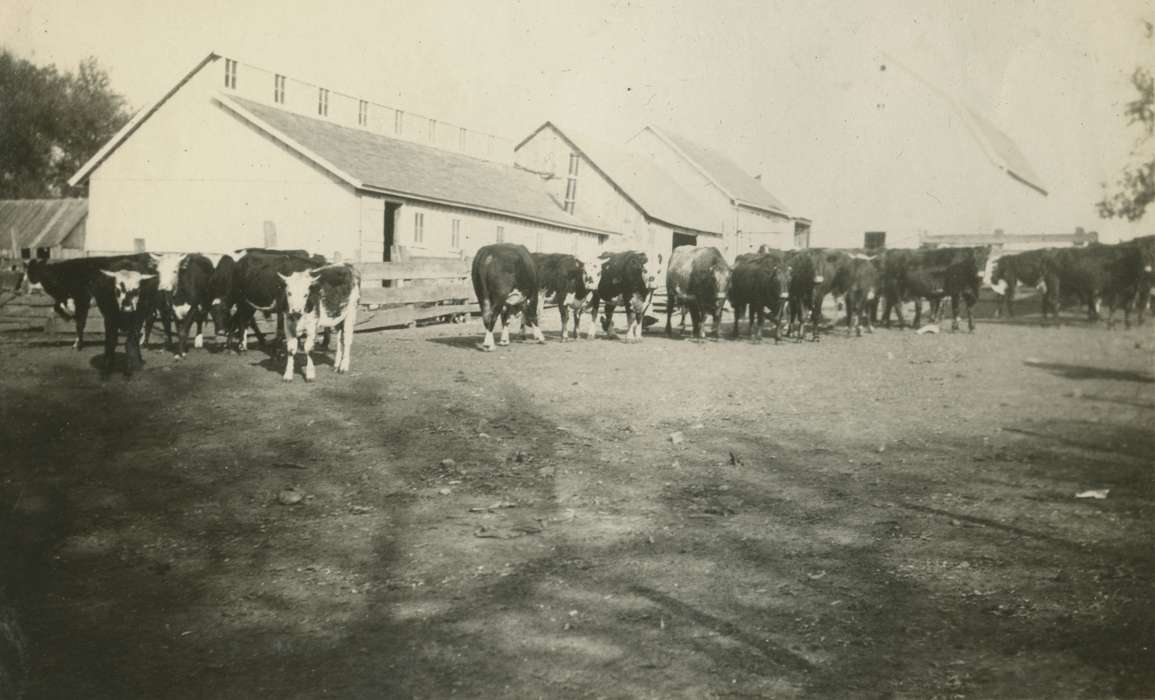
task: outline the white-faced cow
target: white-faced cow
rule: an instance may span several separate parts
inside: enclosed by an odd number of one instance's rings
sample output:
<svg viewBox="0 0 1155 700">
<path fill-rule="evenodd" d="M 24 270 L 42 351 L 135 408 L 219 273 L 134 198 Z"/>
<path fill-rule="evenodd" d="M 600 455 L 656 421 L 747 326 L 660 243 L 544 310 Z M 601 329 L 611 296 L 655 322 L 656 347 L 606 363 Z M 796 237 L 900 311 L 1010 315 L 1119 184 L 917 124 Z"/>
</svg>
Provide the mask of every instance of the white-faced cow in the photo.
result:
<svg viewBox="0 0 1155 700">
<path fill-rule="evenodd" d="M 293 381 L 296 355 L 300 347 L 306 356 L 305 381 L 315 380 L 315 369 L 311 355 L 319 329 L 337 329 L 337 342 L 333 368 L 339 373 L 349 372 L 351 349 L 360 295 L 360 274 L 349 264 L 334 264 L 323 267 L 278 275 L 284 285 L 284 333 L 287 357 L 283 380 Z"/>
<path fill-rule="evenodd" d="M 718 336 L 724 306 L 730 289 L 732 270 L 717 248 L 685 245 L 677 247 L 671 256 L 667 273 L 667 314 L 666 333 L 669 337 L 672 333 L 671 322 L 675 306 L 681 306 L 688 310 L 691 317 L 694 338 L 704 338 L 703 320 L 708 313 L 712 317 L 713 335 Z"/>
<path fill-rule="evenodd" d="M 175 358 L 181 360 L 187 353 L 187 339 L 193 321 L 197 324 L 197 333 L 194 340 L 194 347 L 203 348 L 203 325 L 210 312 L 212 301 L 211 281 L 214 269 L 212 262 L 205 255 L 169 253 L 152 255 L 157 270 L 158 300 L 158 309 L 164 329 L 166 349 L 172 345 L 171 331 L 173 322 L 177 323 L 178 343 Z"/>
<path fill-rule="evenodd" d="M 536 266 L 527 248 L 521 244 L 498 243 L 488 245 L 479 249 L 473 260 L 471 272 L 472 282 L 480 307 L 485 333 L 481 349 L 492 352 L 494 345 L 493 330 L 498 316 L 503 323 L 499 345 L 509 345 L 509 320 L 511 313 L 524 312 L 526 323 L 538 343 L 544 343 L 544 337 L 538 325 L 539 290 Z"/>
<path fill-rule="evenodd" d="M 729 299 L 734 315 L 732 338 L 738 338 L 740 321 L 746 309 L 749 308 L 750 333 L 753 340 L 760 342 L 767 310 L 774 322 L 772 336 L 777 343 L 780 339 L 787 305 L 790 276 L 790 267 L 786 264 L 784 254 L 776 251 L 749 253 L 737 256 L 732 272 Z"/>
<path fill-rule="evenodd" d="M 277 335 L 278 341 L 283 337 L 284 285 L 279 275 L 286 275 L 325 266 L 324 257 L 301 255 L 294 251 L 289 252 L 248 249 L 236 256 L 237 261 L 233 269 L 231 297 L 223 302 L 225 308 L 231 310 L 229 332 L 239 335 L 238 351 L 247 351 L 249 326 L 255 327 L 255 311 L 278 314 Z M 258 332 L 258 338 L 263 345 L 263 336 Z M 278 353 L 281 346 L 275 343 Z"/>
<path fill-rule="evenodd" d="M 605 302 L 605 315 L 601 326 L 607 334 L 613 336 L 613 314 L 615 306 L 619 304 L 625 306 L 627 321 L 626 342 L 641 342 L 645 315 L 649 307 L 659 279 L 664 276 L 662 267 L 663 259 L 659 253 L 654 261 L 650 261 L 646 253 L 635 251 L 602 254 L 601 259 L 600 279 L 590 303 L 591 309 L 591 323 L 587 336 L 592 339 L 596 337 L 599 303 Z"/>
<path fill-rule="evenodd" d="M 148 263 L 125 258 L 99 270 L 99 278 L 93 285 L 94 296 L 104 320 L 105 334 L 105 352 L 102 376 L 107 377 L 111 372 L 120 330 L 125 332 L 126 362 L 124 372 L 127 377 L 142 364 L 140 342 L 143 325 L 153 312 L 157 294 L 156 275 Z"/>
<path fill-rule="evenodd" d="M 76 339 L 73 344 L 74 349 L 79 350 L 83 347 L 83 335 L 96 283 L 102 281 L 101 271 L 128 261 L 143 265 L 150 265 L 150 257 L 146 254 L 119 256 L 98 256 L 51 262 L 32 260 L 27 265 L 26 278 L 30 288 L 40 288 L 54 299 L 54 311 L 62 318 L 75 321 Z"/>
<path fill-rule="evenodd" d="M 573 319 L 573 338 L 578 338 L 580 319 L 582 312 L 589 301 L 597 284 L 596 274 L 600 266 L 588 266 L 576 257 L 568 254 L 555 254 L 534 253 L 530 254 L 536 266 L 540 293 L 543 302 L 558 304 L 561 320 L 561 341 L 566 342 L 569 329 L 569 317 Z"/>
</svg>

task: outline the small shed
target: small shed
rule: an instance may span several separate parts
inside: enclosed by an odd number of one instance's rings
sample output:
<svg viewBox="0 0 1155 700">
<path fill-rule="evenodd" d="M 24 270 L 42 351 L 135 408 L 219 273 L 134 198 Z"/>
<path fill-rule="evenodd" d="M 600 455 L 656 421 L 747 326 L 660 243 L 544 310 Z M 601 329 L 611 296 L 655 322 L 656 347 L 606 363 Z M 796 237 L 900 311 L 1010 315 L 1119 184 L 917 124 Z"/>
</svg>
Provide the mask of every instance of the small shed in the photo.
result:
<svg viewBox="0 0 1155 700">
<path fill-rule="evenodd" d="M 88 199 L 62 199 L 0 200 L 0 247 L 6 256 L 27 260 L 32 258 L 49 259 L 79 257 L 83 255 L 88 207 Z"/>
</svg>

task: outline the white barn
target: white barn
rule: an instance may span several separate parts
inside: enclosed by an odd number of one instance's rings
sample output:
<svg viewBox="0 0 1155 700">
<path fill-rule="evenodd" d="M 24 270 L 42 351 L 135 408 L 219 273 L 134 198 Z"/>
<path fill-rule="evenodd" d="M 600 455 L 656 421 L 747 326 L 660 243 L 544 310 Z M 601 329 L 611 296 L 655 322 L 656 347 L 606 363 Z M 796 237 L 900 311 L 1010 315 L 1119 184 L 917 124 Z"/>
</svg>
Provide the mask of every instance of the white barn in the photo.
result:
<svg viewBox="0 0 1155 700">
<path fill-rule="evenodd" d="M 722 252 L 732 261 L 737 255 L 755 250 L 763 245 L 779 249 L 790 249 L 795 245 L 795 219 L 785 205 L 762 185 L 759 177 L 750 176 L 726 156 L 689 139 L 648 125 L 630 140 L 630 145 L 647 156 L 697 199 L 705 203 L 712 218 L 720 222 L 723 239 Z"/>
<path fill-rule="evenodd" d="M 553 197 L 561 201 L 566 208 L 601 227 L 622 232 L 622 237 L 608 243 L 611 248 L 641 250 L 650 255 L 669 254 L 674 246 L 689 244 L 723 247 L 724 222 L 710 207 L 684 188 L 652 160 L 625 147 L 608 144 L 567 127 L 563 129 L 552 122 L 546 122 L 515 147 L 515 164 L 544 178 Z"/>
<path fill-rule="evenodd" d="M 73 176 L 69 183 L 89 186 L 86 249 L 90 252 L 128 251 L 225 252 L 248 246 L 302 248 L 346 261 L 382 261 L 407 256 L 469 256 L 480 246 L 497 241 L 521 242 L 532 250 L 595 255 L 620 230 L 567 209 L 541 177 L 513 166 L 511 145 L 498 138 L 349 96 L 210 53 L 154 104 L 142 110 Z"/>
</svg>

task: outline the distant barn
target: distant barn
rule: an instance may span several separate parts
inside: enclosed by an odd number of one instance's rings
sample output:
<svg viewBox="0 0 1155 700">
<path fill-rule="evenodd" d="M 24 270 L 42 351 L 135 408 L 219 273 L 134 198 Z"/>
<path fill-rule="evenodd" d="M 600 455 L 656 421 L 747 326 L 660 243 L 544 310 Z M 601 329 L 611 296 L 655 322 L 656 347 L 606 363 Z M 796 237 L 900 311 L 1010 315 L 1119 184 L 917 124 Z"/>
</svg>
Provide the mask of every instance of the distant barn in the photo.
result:
<svg viewBox="0 0 1155 700">
<path fill-rule="evenodd" d="M 88 204 L 87 199 L 29 199 L 25 200 L 0 200 L 0 247 L 3 251 L 3 256 L 28 260 L 33 258 L 56 259 L 82 256 L 85 245 Z"/>
</svg>

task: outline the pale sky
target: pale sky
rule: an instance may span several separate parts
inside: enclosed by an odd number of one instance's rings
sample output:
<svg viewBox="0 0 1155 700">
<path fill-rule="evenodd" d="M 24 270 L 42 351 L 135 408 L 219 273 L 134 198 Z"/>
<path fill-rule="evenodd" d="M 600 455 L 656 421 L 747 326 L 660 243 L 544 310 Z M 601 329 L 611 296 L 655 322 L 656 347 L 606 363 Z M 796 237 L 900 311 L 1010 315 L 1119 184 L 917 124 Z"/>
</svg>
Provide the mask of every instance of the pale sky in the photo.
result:
<svg viewBox="0 0 1155 700">
<path fill-rule="evenodd" d="M 881 147 L 869 141 L 887 138 L 864 113 L 881 63 L 892 60 L 914 71 L 995 123 L 1017 143 L 1051 192 L 1039 230 L 1069 231 L 1080 225 L 1111 240 L 1155 232 L 1155 211 L 1137 226 L 1099 219 L 1094 209 L 1102 181 L 1115 178 L 1137 134 L 1125 131 L 1121 108 L 1134 95 L 1127 78 L 1137 64 L 1155 67 L 1155 41 L 1145 38 L 1141 18 L 1155 23 L 1155 0 L 954 1 L 930 0 L 714 2 L 700 1 L 474 2 L 325 2 L 185 0 L 0 0 L 0 44 L 22 57 L 71 69 L 85 56 L 95 55 L 135 109 L 155 99 L 209 51 L 396 107 L 518 140 L 550 118 L 606 140 L 622 142 L 647 123 L 665 127 L 726 153 L 797 213 L 814 219 L 817 244 L 853 246 L 880 217 L 871 202 L 888 211 L 921 205 L 894 183 L 871 181 Z M 911 127 L 894 115 L 895 134 Z"/>
</svg>

